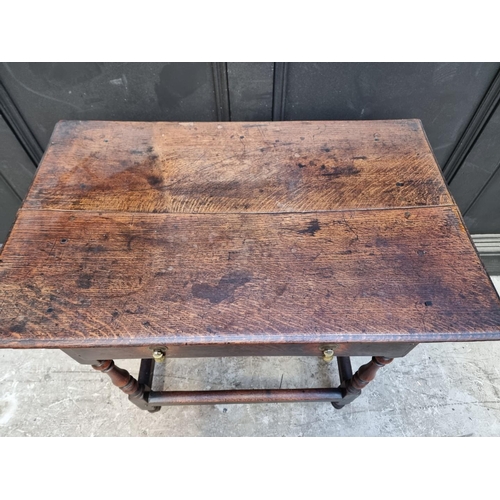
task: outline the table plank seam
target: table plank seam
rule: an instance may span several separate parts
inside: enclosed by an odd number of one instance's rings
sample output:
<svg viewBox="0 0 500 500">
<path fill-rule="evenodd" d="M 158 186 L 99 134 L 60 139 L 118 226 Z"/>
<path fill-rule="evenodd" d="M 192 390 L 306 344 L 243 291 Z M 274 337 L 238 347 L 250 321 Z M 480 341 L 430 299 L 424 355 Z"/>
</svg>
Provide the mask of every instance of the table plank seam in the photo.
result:
<svg viewBox="0 0 500 500">
<path fill-rule="evenodd" d="M 175 211 L 155 212 L 140 211 L 114 210 L 105 209 L 101 210 L 75 209 L 44 208 L 23 207 L 19 210 L 27 212 L 57 212 L 66 213 L 111 214 L 128 214 L 132 215 L 136 214 L 152 216 L 177 215 L 183 216 L 190 215 L 227 215 L 231 214 L 246 215 L 286 215 L 301 214 L 305 215 L 309 214 L 322 213 L 324 214 L 333 213 L 371 211 L 396 211 L 405 210 L 441 208 L 458 208 L 457 204 L 450 204 L 428 205 L 417 205 L 386 207 L 369 207 L 357 208 L 357 207 L 341 209 L 318 210 L 298 211 L 268 211 L 264 212 L 246 211 L 208 212 L 179 212 Z"/>
</svg>

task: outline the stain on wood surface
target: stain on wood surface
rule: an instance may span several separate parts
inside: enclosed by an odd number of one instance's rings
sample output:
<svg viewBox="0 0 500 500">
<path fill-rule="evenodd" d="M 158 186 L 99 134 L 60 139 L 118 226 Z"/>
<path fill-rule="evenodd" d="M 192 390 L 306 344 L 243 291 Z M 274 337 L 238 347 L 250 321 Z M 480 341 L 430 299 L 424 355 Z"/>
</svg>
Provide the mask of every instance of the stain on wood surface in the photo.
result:
<svg viewBox="0 0 500 500">
<path fill-rule="evenodd" d="M 60 122 L 56 128 L 25 207 L 52 209 L 205 213 L 228 212 L 286 212 L 453 204 L 418 120 L 395 121 L 347 122 L 281 122 L 250 124 L 242 123 L 194 123 Z"/>
<path fill-rule="evenodd" d="M 23 210 L 2 255 L 0 299 L 3 320 L 0 326 L 0 345 L 11 346 L 24 342 L 34 346 L 67 345 L 113 345 L 119 343 L 143 345 L 153 343 L 247 342 L 398 341 L 404 342 L 500 338 L 500 304 L 454 207 L 413 208 L 408 219 L 405 209 L 335 212 L 304 214 L 142 214 Z"/>
</svg>

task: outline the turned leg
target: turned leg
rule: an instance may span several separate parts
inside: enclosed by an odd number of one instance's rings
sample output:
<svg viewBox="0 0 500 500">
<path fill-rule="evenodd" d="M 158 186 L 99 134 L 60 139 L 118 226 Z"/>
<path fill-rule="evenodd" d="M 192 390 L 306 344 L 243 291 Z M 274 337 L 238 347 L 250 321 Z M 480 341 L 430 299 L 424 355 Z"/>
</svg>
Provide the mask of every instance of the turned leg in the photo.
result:
<svg viewBox="0 0 500 500">
<path fill-rule="evenodd" d="M 360 395 L 363 388 L 374 379 L 377 372 L 380 368 L 392 362 L 393 358 L 380 357 L 376 356 L 371 359 L 367 364 L 361 366 L 355 374 L 351 378 L 347 379 L 341 380 L 341 388 L 344 389 L 344 396 L 342 402 L 332 402 L 332 405 L 337 409 L 342 409 L 345 405 L 350 403 Z M 339 359 L 339 370 L 341 373 L 341 379 L 343 378 L 342 373 L 348 373 L 350 369 L 350 362 L 348 369 L 344 359 L 342 368 Z"/>
<path fill-rule="evenodd" d="M 129 400 L 140 408 L 151 411 L 151 412 L 159 410 L 159 407 L 150 407 L 147 402 L 146 395 L 147 389 L 144 383 L 140 383 L 125 370 L 116 366 L 113 360 L 105 360 L 103 361 L 98 361 L 98 364 L 92 365 L 94 369 L 106 374 L 110 377 L 113 384 L 118 387 L 129 396 Z M 149 383 L 151 382 L 152 374 L 152 369 L 149 377 Z"/>
</svg>

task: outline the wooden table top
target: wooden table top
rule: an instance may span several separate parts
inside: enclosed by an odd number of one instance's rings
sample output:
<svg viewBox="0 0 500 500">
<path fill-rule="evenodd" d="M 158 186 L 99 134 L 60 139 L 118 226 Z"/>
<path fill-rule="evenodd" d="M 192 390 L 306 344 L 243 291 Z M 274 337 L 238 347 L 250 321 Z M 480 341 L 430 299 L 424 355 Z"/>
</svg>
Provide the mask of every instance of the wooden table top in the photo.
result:
<svg viewBox="0 0 500 500">
<path fill-rule="evenodd" d="M 193 344 L 316 342 L 402 342 L 500 340 L 500 301 L 474 248 L 458 210 L 447 189 L 418 119 L 393 121 L 226 123 L 59 122 L 0 258 L 0 347 L 100 347 Z"/>
</svg>

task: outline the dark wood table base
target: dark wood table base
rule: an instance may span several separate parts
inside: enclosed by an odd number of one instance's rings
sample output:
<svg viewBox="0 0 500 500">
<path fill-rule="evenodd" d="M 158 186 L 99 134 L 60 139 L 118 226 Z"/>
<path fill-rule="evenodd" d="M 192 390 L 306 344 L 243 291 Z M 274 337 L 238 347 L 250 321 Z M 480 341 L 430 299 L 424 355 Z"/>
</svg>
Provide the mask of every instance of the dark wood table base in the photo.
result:
<svg viewBox="0 0 500 500">
<path fill-rule="evenodd" d="M 268 403 L 315 402 L 330 402 L 338 410 L 350 403 L 360 395 L 363 388 L 374 379 L 377 371 L 382 367 L 390 363 L 392 358 L 374 356 L 367 364 L 361 366 L 353 376 L 349 357 L 337 357 L 338 366 L 341 383 L 338 388 L 290 389 L 255 390 L 186 391 L 152 391 L 152 384 L 155 361 L 151 359 L 142 359 L 138 379 L 134 378 L 129 372 L 116 366 L 113 360 L 98 361 L 92 368 L 107 374 L 111 379 L 113 384 L 118 387 L 129 396 L 129 400 L 142 409 L 152 412 L 160 411 L 161 406 L 217 404 Z"/>
</svg>

